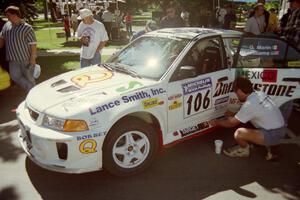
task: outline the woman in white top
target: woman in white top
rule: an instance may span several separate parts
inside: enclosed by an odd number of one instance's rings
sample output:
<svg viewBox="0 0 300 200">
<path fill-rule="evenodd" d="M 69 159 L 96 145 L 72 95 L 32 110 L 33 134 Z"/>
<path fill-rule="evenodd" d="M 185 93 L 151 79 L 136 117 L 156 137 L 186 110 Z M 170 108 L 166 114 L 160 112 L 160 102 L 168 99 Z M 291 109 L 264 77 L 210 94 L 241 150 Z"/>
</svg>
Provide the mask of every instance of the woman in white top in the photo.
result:
<svg viewBox="0 0 300 200">
<path fill-rule="evenodd" d="M 258 35 L 264 32 L 266 24 L 265 22 L 264 11 L 264 5 L 260 3 L 258 3 L 254 8 L 254 12 L 255 12 L 253 16 L 248 19 L 246 25 L 244 29 L 244 32 L 249 33 L 256 35 Z"/>
</svg>

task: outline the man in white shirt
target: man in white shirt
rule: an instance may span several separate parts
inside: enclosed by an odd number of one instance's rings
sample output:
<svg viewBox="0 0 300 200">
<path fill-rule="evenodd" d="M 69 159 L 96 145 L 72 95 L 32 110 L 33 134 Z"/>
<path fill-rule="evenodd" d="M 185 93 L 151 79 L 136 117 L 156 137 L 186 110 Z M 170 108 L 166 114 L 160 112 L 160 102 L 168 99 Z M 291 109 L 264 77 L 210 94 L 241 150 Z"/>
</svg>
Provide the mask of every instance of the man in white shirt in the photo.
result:
<svg viewBox="0 0 300 200">
<path fill-rule="evenodd" d="M 98 21 L 93 19 L 93 15 L 91 10 L 87 9 L 84 9 L 80 10 L 80 15 L 83 21 L 79 24 L 77 32 L 77 36 L 78 36 L 82 44 L 80 54 L 80 62 L 81 68 L 101 63 L 101 57 L 100 53 L 103 48 L 108 40 L 107 32 L 106 31 L 103 24 L 102 23 Z"/>
<path fill-rule="evenodd" d="M 266 25 L 264 13 L 264 6 L 262 3 L 258 3 L 254 8 L 254 15 L 247 20 L 244 30 L 244 32 L 256 35 L 258 35 L 264 32 L 265 31 Z"/>
<path fill-rule="evenodd" d="M 250 80 L 246 77 L 241 76 L 237 78 L 234 82 L 234 90 L 238 98 L 243 104 L 239 112 L 235 115 L 230 116 L 226 119 L 220 120 L 214 120 L 210 121 L 211 126 L 232 127 L 236 126 L 242 123 L 246 123 L 249 121 L 256 127 L 255 129 L 247 128 L 239 128 L 235 131 L 234 135 L 236 142 L 237 140 L 238 145 L 230 148 L 223 151 L 225 155 L 232 157 L 248 157 L 250 153 L 249 143 L 252 143 L 269 147 L 278 144 L 280 139 L 284 137 L 286 132 L 284 120 L 282 115 L 279 109 L 272 100 L 269 96 L 262 92 L 254 92 Z"/>
</svg>

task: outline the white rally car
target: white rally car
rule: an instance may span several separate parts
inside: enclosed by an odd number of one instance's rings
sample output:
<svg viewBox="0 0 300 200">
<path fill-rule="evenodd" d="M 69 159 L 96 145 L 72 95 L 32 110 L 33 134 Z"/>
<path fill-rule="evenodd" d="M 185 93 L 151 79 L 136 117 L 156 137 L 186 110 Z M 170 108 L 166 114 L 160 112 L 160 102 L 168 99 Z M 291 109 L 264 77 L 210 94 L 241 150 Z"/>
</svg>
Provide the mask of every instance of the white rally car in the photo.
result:
<svg viewBox="0 0 300 200">
<path fill-rule="evenodd" d="M 230 105 L 239 104 L 232 90 L 232 83 L 236 76 L 241 75 L 248 76 L 251 80 L 254 88 L 265 92 L 273 98 L 279 106 L 288 101 L 300 97 L 300 54 L 294 47 L 281 39 L 269 37 L 242 37 L 241 32 L 198 28 L 179 28 L 177 29 L 164 29 L 149 33 L 139 38 L 128 45 L 102 65 L 84 68 L 59 75 L 38 85 L 31 90 L 25 101 L 20 104 L 17 110 L 17 117 L 20 125 L 19 140 L 24 150 L 35 163 L 45 168 L 56 171 L 70 173 L 80 173 L 104 169 L 115 175 L 124 176 L 140 172 L 149 166 L 159 148 L 214 130 L 207 122 L 215 118 L 221 117 Z"/>
</svg>

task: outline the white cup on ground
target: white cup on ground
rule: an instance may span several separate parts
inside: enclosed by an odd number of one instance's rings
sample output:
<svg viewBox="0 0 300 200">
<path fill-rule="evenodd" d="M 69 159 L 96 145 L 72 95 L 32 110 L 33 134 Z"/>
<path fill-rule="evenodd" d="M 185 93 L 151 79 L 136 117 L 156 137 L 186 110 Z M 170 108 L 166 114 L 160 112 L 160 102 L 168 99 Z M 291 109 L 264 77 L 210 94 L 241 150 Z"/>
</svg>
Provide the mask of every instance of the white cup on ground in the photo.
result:
<svg viewBox="0 0 300 200">
<path fill-rule="evenodd" d="M 216 140 L 214 141 L 215 145 L 215 153 L 217 154 L 221 154 L 223 142 L 222 140 Z"/>
</svg>

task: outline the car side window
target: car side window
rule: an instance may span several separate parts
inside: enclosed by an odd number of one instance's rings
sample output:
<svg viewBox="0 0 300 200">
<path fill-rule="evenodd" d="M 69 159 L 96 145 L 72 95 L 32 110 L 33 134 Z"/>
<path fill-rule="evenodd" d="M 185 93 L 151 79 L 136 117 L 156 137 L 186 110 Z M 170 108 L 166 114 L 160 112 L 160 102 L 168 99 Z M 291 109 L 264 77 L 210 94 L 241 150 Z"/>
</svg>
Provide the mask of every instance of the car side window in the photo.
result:
<svg viewBox="0 0 300 200">
<path fill-rule="evenodd" d="M 195 67 L 197 75 L 199 75 L 216 71 L 222 68 L 223 68 L 223 59 L 222 44 L 220 38 L 215 37 L 213 38 L 208 38 L 201 40 L 194 45 L 185 56 L 179 66 L 191 66 Z"/>
<path fill-rule="evenodd" d="M 236 67 L 241 68 L 279 68 L 285 66 L 285 58 L 287 46 L 286 42 L 275 38 L 253 37 L 248 37 L 243 39 L 237 60 Z"/>
</svg>

